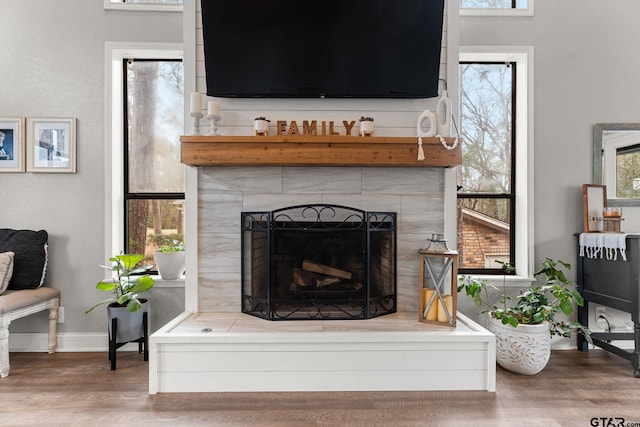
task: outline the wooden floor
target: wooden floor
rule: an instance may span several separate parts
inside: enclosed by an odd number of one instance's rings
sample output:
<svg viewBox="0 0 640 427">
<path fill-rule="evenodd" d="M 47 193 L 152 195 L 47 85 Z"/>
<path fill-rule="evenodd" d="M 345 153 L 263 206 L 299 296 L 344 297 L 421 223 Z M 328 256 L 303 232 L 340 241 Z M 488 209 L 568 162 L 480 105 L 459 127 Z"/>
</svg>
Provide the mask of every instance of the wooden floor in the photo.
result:
<svg viewBox="0 0 640 427">
<path fill-rule="evenodd" d="M 640 379 L 634 378 L 629 361 L 598 349 L 585 353 L 570 350 L 553 352 L 550 363 L 542 373 L 531 377 L 513 374 L 497 368 L 497 393 L 480 391 L 464 392 L 350 392 L 328 393 L 218 393 L 147 394 L 148 365 L 137 352 L 118 352 L 118 370 L 110 372 L 107 353 L 11 353 L 11 376 L 0 379 L 0 426 L 46 425 L 53 426 L 172 425 L 176 427 L 196 425 L 221 426 L 431 426 L 601 426 L 607 424 L 593 424 L 591 418 L 624 418 L 624 425 L 640 426 Z M 620 420 L 611 420 L 618 426 Z"/>
</svg>

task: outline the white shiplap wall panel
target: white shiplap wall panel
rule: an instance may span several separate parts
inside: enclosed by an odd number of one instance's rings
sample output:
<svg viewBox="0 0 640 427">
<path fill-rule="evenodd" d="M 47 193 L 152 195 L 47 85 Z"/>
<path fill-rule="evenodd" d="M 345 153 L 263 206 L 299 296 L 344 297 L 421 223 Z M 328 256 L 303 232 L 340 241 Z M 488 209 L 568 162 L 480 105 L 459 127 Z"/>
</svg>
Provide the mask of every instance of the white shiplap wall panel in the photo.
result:
<svg viewBox="0 0 640 427">
<path fill-rule="evenodd" d="M 198 311 L 239 311 L 239 228 L 236 224 L 242 210 L 267 210 L 302 203 L 340 203 L 357 208 L 371 210 L 392 210 L 398 212 L 398 310 L 417 310 L 417 250 L 425 245 L 425 240 L 431 233 L 444 231 L 444 177 L 442 169 L 432 169 L 419 173 L 413 168 L 394 168 L 388 171 L 383 168 L 319 168 L 311 173 L 295 173 L 289 168 L 268 168 L 269 184 L 266 188 L 255 168 L 204 168 L 198 169 L 199 183 L 198 238 L 199 242 Z M 259 99 L 215 98 L 219 102 L 222 117 L 218 124 L 221 135 L 249 135 L 253 133 L 253 119 L 258 116 L 264 116 L 271 120 L 270 134 L 276 134 L 276 121 L 296 122 L 301 129 L 304 121 L 317 120 L 319 130 L 322 121 L 334 121 L 334 130 L 342 134 L 346 133 L 342 120 L 357 121 L 352 130 L 353 136 L 358 134 L 358 118 L 363 115 L 375 117 L 376 136 L 415 136 L 417 118 L 424 109 L 435 109 L 436 99 Z M 204 54 L 199 1 L 195 1 L 195 48 L 192 59 L 195 63 L 195 85 L 197 92 L 206 93 Z M 457 49 L 457 43 L 449 47 L 449 16 L 445 15 L 440 72 L 441 78 L 457 78 L 457 69 L 447 68 L 447 60 Z M 331 182 L 361 182 L 369 186 L 365 188 L 331 190 Z M 200 128 L 203 133 L 208 132 L 207 123 L 204 119 Z M 297 175 L 300 183 L 292 184 L 291 177 Z M 457 95 L 450 89 L 458 85 L 449 85 L 450 98 Z M 203 113 L 206 108 L 208 97 L 203 97 Z M 380 177 L 377 181 L 371 179 L 372 175 Z"/>
<path fill-rule="evenodd" d="M 388 128 L 385 132 L 377 131 L 379 135 L 400 136 L 414 135 L 418 114 L 425 109 L 435 109 L 436 99 L 402 100 L 369 100 L 335 99 L 328 100 L 244 99 L 214 98 L 221 104 L 222 119 L 218 124 L 223 127 L 222 134 L 233 135 L 242 135 L 252 132 L 253 120 L 257 115 L 263 115 L 269 118 L 278 114 L 285 120 L 303 120 L 296 114 L 303 111 L 311 114 L 313 118 L 320 120 L 337 120 L 340 124 L 343 119 L 358 118 L 362 115 L 375 115 L 376 129 L 382 125 Z M 201 93 L 206 93 L 204 51 L 200 2 L 196 1 L 196 77 L 196 90 Z M 448 3 L 445 12 L 443 30 L 440 75 L 442 79 L 447 79 L 447 71 Z M 405 116 L 406 120 L 400 121 L 392 114 L 396 112 Z M 325 118 L 328 112 L 334 112 L 336 118 Z M 203 113 L 206 106 L 206 100 L 212 98 L 205 98 L 203 105 Z M 358 48 L 354 47 L 354 56 Z M 238 114 L 241 110 L 245 114 Z"/>
</svg>

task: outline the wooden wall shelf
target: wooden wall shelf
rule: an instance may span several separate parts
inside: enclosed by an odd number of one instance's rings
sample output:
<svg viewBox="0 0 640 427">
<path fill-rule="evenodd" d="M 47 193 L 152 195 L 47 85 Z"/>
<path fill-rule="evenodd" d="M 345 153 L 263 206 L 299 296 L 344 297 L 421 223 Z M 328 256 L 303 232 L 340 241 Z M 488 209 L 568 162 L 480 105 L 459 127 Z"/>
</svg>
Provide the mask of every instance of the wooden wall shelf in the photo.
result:
<svg viewBox="0 0 640 427">
<path fill-rule="evenodd" d="M 453 167 L 461 164 L 461 153 L 460 144 L 456 149 L 450 150 L 445 149 L 438 138 L 423 138 L 424 161 L 417 161 L 418 146 L 416 137 L 368 137 L 333 135 L 314 136 L 300 135 L 279 135 L 277 136 L 181 136 L 181 155 L 182 163 L 193 166 L 254 165 L 271 166 L 385 166 L 408 167 Z M 446 138 L 448 145 L 453 144 L 453 138 Z"/>
</svg>

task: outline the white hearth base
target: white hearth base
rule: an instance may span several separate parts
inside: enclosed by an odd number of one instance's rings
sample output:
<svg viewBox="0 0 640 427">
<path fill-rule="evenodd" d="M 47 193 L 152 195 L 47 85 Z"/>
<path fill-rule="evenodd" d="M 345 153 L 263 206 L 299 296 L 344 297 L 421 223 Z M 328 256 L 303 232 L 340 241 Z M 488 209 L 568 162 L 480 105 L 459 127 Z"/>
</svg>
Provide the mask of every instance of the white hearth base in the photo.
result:
<svg viewBox="0 0 640 427">
<path fill-rule="evenodd" d="M 398 313 L 367 320 L 333 321 L 269 321 L 238 313 L 183 313 L 150 337 L 149 392 L 244 392 L 438 390 L 478 390 L 495 391 L 495 336 L 459 312 L 456 328 L 421 323 L 417 321 L 417 313 Z"/>
</svg>

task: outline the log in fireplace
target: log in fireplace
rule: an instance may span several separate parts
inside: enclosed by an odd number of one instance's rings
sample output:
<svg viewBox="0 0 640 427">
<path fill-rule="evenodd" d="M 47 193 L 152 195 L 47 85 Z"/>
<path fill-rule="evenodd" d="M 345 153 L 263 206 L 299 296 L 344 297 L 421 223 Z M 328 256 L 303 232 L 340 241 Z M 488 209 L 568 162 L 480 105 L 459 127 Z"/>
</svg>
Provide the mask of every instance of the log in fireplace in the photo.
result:
<svg viewBox="0 0 640 427">
<path fill-rule="evenodd" d="M 242 236 L 242 312 L 269 320 L 295 320 L 366 319 L 396 312 L 397 304 L 396 289 L 396 212 L 369 212 L 345 206 L 325 204 L 313 204 L 288 207 L 272 211 L 241 212 Z"/>
</svg>

